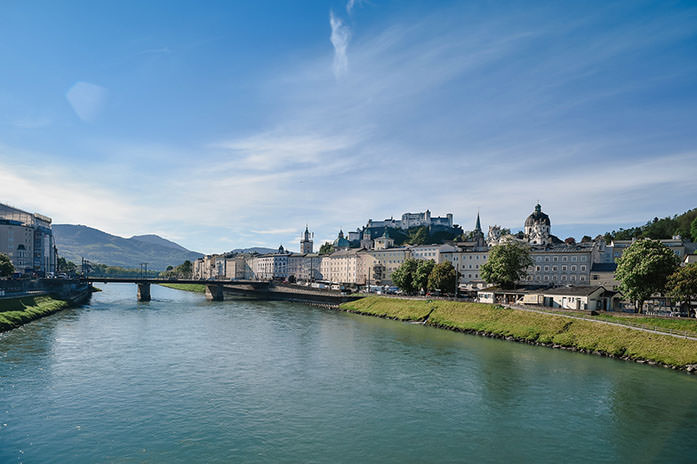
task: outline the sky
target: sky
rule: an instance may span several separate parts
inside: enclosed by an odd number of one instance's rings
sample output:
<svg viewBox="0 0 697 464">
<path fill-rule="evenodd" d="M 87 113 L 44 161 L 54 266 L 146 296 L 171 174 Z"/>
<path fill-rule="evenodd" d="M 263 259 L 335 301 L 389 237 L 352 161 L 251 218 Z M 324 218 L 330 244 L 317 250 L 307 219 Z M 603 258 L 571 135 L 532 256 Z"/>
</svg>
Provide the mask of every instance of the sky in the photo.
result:
<svg viewBox="0 0 697 464">
<path fill-rule="evenodd" d="M 697 3 L 676 1 L 572 2 L 350 0 L 346 1 L 71 2 L 9 1 L 0 2 L 0 202 L 48 215 L 57 223 L 85 224 L 122 237 L 153 232 L 204 254 L 252 246 L 298 248 L 299 235 L 308 223 L 317 245 L 369 221 L 430 209 L 434 216 L 453 212 L 456 223 L 471 231 L 478 210 L 485 230 L 492 224 L 519 230 L 538 201 L 551 219 L 553 233 L 561 238 L 596 234 L 697 208 Z"/>
</svg>

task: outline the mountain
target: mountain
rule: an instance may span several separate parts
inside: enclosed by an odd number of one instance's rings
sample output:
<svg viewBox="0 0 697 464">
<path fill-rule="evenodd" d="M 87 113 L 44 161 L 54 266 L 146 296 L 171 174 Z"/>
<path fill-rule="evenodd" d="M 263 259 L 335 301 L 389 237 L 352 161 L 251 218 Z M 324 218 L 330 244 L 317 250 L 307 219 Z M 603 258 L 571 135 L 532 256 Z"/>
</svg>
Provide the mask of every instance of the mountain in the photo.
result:
<svg viewBox="0 0 697 464">
<path fill-rule="evenodd" d="M 261 247 L 250 247 L 252 248 L 236 249 L 229 252 L 235 254 L 249 254 L 254 253 L 263 254 L 274 253 L 278 251 L 278 249 L 267 248 Z"/>
<path fill-rule="evenodd" d="M 190 251 L 176 243 L 166 239 L 154 234 L 148 234 L 146 235 L 133 236 L 129 239 L 142 241 L 147 243 L 169 247 L 181 251 L 188 252 Z"/>
<path fill-rule="evenodd" d="M 136 236 L 125 238 L 109 234 L 97 229 L 82 225 L 62 224 L 53 224 L 54 236 L 59 255 L 78 264 L 83 257 L 95 263 L 132 268 L 139 268 L 140 263 L 148 263 L 148 268 L 154 270 L 164 270 L 168 265 L 176 266 L 187 260 L 192 261 L 204 255 L 188 250 L 173 242 L 153 234 Z"/>
</svg>

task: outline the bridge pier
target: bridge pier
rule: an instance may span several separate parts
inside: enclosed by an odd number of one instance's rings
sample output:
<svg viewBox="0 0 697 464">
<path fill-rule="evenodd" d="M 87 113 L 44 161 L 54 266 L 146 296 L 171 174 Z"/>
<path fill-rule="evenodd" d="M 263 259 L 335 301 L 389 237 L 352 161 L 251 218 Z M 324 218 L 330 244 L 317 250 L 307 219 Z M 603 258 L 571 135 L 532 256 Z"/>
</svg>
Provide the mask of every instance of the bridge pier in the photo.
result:
<svg viewBox="0 0 697 464">
<path fill-rule="evenodd" d="M 206 293 L 205 291 L 206 298 L 212 301 L 224 301 L 223 284 L 218 284 L 216 285 L 206 285 Z"/>
<path fill-rule="evenodd" d="M 138 301 L 144 302 L 151 301 L 151 294 L 150 283 L 137 283 L 138 288 L 137 293 Z"/>
</svg>

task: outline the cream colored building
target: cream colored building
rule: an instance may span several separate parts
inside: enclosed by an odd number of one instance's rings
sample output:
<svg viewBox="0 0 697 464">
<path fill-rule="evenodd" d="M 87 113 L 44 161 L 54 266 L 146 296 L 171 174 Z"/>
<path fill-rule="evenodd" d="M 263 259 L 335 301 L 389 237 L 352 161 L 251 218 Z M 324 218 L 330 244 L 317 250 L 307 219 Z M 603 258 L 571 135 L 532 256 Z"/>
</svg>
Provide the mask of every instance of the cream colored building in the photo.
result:
<svg viewBox="0 0 697 464">
<path fill-rule="evenodd" d="M 45 275 L 56 272 L 57 254 L 51 223 L 51 218 L 35 213 L 31 213 L 0 203 L 0 253 L 6 254 L 10 258 L 17 273 L 21 273 Z"/>
</svg>

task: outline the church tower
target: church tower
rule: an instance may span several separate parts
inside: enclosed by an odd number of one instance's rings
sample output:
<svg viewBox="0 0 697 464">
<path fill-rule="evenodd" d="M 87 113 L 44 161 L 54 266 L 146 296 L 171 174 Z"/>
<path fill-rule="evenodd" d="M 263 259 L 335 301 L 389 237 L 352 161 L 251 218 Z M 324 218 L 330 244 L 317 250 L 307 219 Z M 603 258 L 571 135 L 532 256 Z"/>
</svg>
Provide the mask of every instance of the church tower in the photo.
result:
<svg viewBox="0 0 697 464">
<path fill-rule="evenodd" d="M 301 237 L 300 244 L 300 252 L 303 254 L 313 253 L 313 242 L 314 234 L 309 232 L 307 224 L 304 232 Z"/>
</svg>

